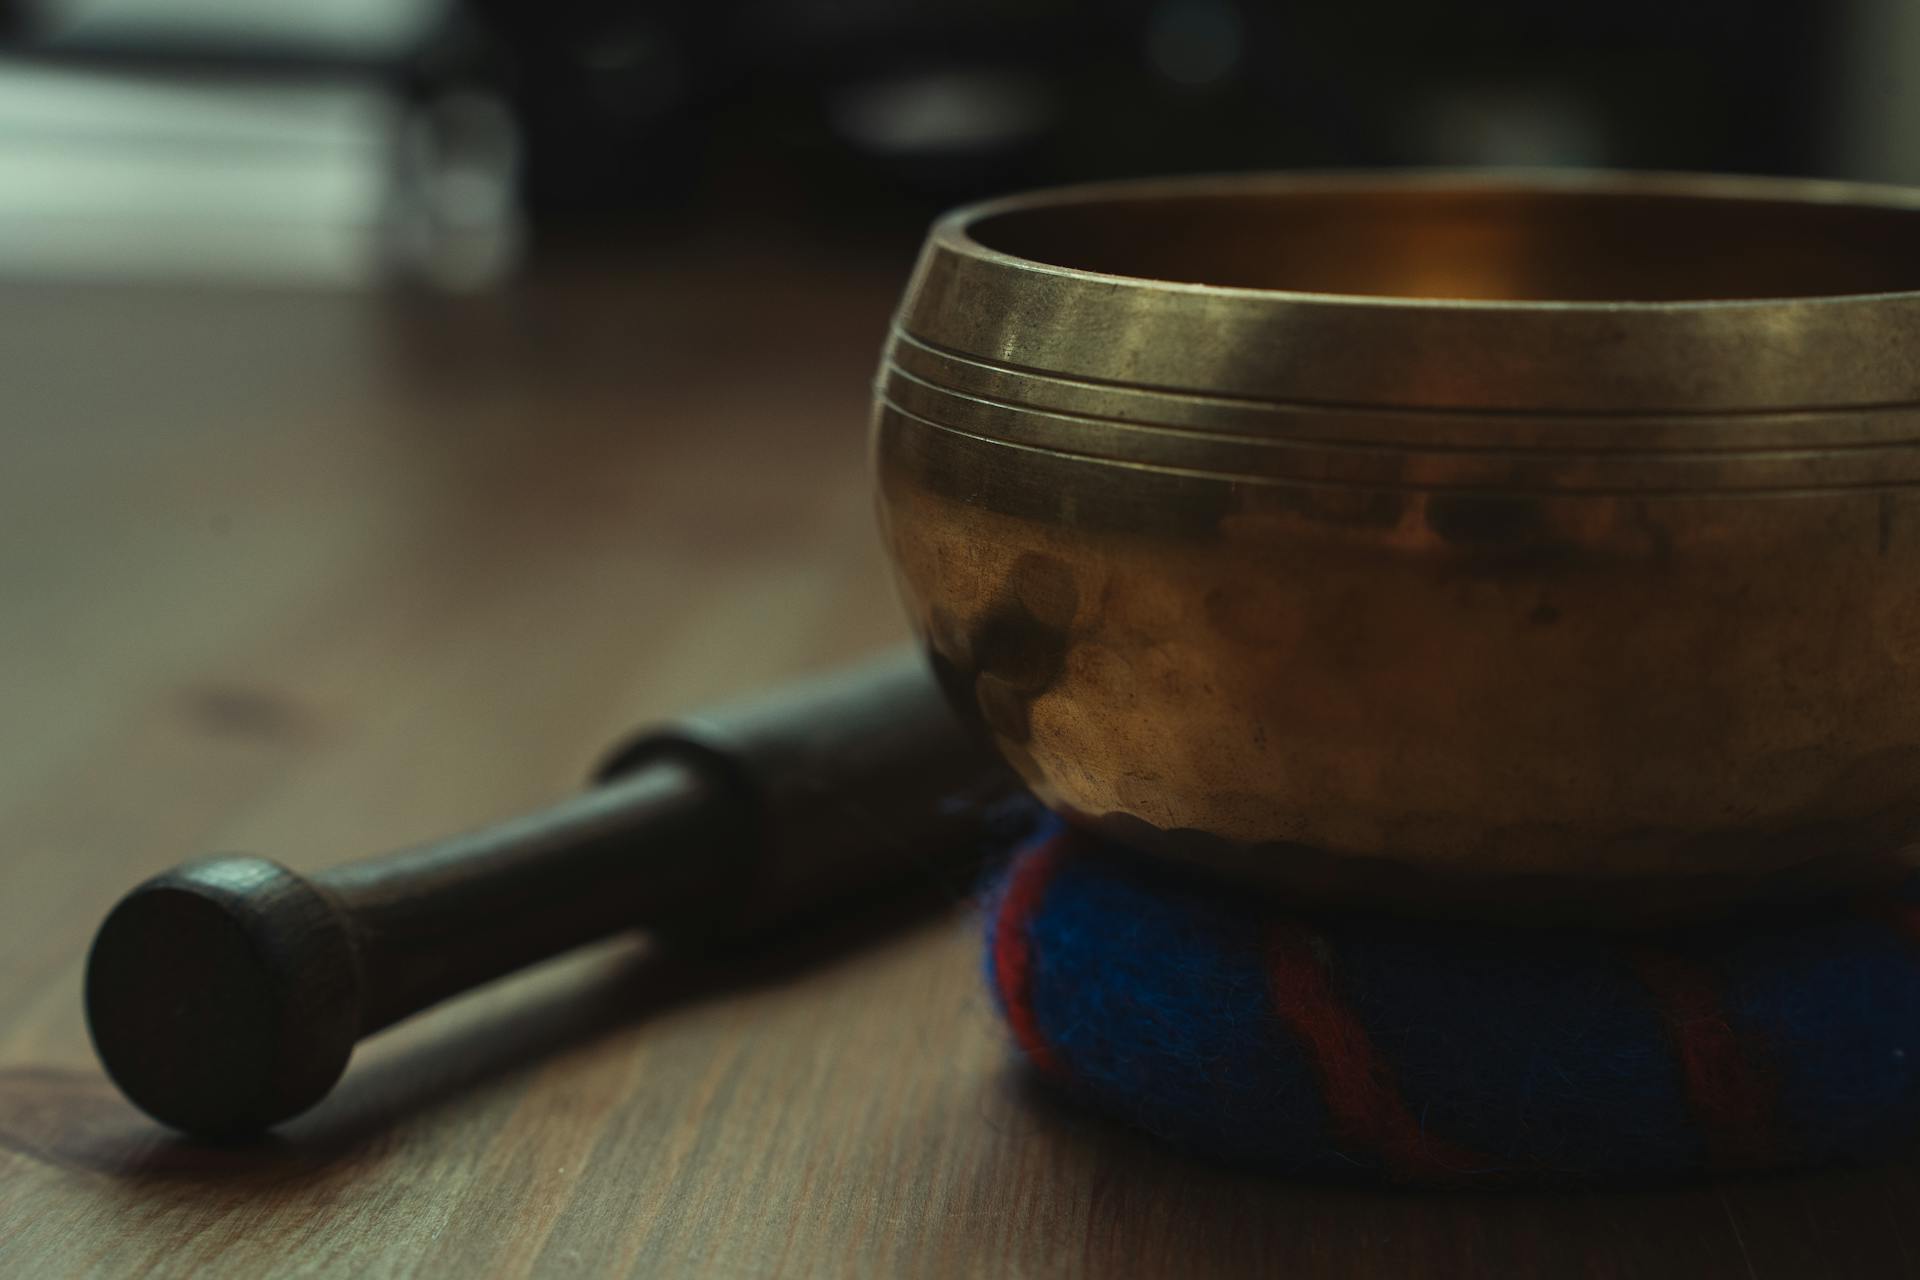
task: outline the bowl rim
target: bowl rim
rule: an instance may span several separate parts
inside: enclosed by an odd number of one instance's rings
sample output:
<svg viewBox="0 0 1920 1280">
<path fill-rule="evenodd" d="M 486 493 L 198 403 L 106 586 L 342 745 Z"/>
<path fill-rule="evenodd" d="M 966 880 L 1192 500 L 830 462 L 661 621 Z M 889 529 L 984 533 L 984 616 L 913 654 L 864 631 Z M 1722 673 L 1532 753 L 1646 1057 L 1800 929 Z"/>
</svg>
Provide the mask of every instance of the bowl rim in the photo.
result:
<svg viewBox="0 0 1920 1280">
<path fill-rule="evenodd" d="M 1140 286 L 1177 293 L 1380 310 L 1441 310 L 1504 313 L 1689 313 L 1763 310 L 1769 308 L 1842 305 L 1920 299 L 1920 289 L 1663 300 L 1607 299 L 1481 299 L 1368 294 L 1216 284 L 1089 270 L 1022 256 L 989 246 L 973 234 L 979 223 L 1006 214 L 1123 199 L 1260 194 L 1338 194 L 1382 191 L 1491 192 L 1671 197 L 1728 201 L 1755 200 L 1813 206 L 1848 207 L 1920 213 L 1920 187 L 1835 179 L 1632 169 L 1430 167 L 1426 168 L 1220 172 L 1078 183 L 1009 194 L 967 204 L 939 216 L 929 231 L 928 244 L 1006 268 L 1094 284 Z"/>
</svg>

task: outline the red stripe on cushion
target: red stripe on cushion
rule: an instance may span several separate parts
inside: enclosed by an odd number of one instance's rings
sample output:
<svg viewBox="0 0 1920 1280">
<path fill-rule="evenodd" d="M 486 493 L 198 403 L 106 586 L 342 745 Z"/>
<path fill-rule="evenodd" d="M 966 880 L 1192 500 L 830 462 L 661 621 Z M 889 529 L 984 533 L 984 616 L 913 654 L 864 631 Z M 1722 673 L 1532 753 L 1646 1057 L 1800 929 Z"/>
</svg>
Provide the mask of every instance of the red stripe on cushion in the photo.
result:
<svg viewBox="0 0 1920 1280">
<path fill-rule="evenodd" d="M 1719 980 L 1708 967 L 1685 957 L 1649 946 L 1631 952 L 1635 970 L 1654 998 L 1676 1052 L 1690 1109 L 1701 1128 L 1713 1166 L 1724 1169 L 1755 1168 L 1777 1163 L 1774 1084 L 1766 1068 L 1764 1046 L 1734 1027 L 1726 1014 Z"/>
<path fill-rule="evenodd" d="M 1042 902 L 1048 886 L 1062 861 L 1069 833 L 1061 833 L 1019 859 L 1002 894 L 995 924 L 993 956 L 995 979 L 1009 1026 L 1020 1049 L 1042 1072 L 1063 1077 L 1064 1068 L 1041 1033 L 1032 1005 L 1031 941 L 1028 929 Z"/>
<path fill-rule="evenodd" d="M 1376 1154 L 1394 1177 L 1432 1181 L 1488 1168 L 1492 1163 L 1425 1130 L 1408 1108 L 1388 1065 L 1381 1059 L 1363 1025 L 1332 988 L 1325 939 L 1298 926 L 1281 924 L 1270 931 L 1267 940 L 1268 979 L 1275 1010 L 1305 1045 L 1319 1075 L 1323 1097 L 1342 1140 Z"/>
</svg>

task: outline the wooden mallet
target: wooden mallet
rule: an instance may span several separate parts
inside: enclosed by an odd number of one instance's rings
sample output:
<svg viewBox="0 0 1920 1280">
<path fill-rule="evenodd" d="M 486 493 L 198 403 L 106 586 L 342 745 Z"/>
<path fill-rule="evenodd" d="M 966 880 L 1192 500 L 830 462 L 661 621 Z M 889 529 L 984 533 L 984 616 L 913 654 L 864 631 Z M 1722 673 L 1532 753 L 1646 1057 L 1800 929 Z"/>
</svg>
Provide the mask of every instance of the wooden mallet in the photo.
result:
<svg viewBox="0 0 1920 1280">
<path fill-rule="evenodd" d="M 94 1045 L 108 1073 L 126 1096 L 158 1121 L 193 1134 L 225 1138 L 259 1131 L 312 1107 L 340 1079 L 356 1041 L 451 995 L 624 928 L 739 934 L 768 926 L 884 880 L 980 851 L 983 809 L 1019 793 L 1015 778 L 952 717 L 920 655 L 906 651 L 860 668 L 645 733 L 612 754 L 588 790 L 547 810 L 462 836 L 304 876 L 258 856 L 215 857 L 182 865 L 136 887 L 108 914 L 93 943 L 86 975 L 86 1011 Z"/>
</svg>

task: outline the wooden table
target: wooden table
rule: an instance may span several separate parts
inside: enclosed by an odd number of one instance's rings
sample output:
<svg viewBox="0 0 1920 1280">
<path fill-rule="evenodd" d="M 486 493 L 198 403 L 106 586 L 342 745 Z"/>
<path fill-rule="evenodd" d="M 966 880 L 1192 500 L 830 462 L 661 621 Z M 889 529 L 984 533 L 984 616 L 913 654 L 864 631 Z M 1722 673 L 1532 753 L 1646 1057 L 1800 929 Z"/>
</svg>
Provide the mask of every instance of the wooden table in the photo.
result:
<svg viewBox="0 0 1920 1280">
<path fill-rule="evenodd" d="M 460 302 L 264 292 L 48 287 L 0 289 L 0 833 L 0 1276 L 842 1276 L 1458 1275 L 1888 1276 L 1914 1274 L 1920 1254 L 1920 1184 L 1911 1168 L 1636 1193 L 1419 1195 L 1263 1181 L 1197 1166 L 1050 1101 L 1013 1069 L 981 988 L 966 909 L 859 923 L 710 975 L 687 971 L 629 939 L 593 949 L 416 1019 L 366 1045 L 336 1095 L 265 1146 L 220 1150 L 169 1139 L 120 1100 L 93 1064 L 78 1008 L 84 946 L 112 899 L 147 873 L 201 851 L 261 851 L 304 869 L 499 818 L 567 792 L 602 745 L 628 726 L 883 646 L 902 634 L 872 528 L 862 462 L 865 391 L 903 261 L 809 271 L 748 252 L 559 267 L 506 296 Z"/>
</svg>

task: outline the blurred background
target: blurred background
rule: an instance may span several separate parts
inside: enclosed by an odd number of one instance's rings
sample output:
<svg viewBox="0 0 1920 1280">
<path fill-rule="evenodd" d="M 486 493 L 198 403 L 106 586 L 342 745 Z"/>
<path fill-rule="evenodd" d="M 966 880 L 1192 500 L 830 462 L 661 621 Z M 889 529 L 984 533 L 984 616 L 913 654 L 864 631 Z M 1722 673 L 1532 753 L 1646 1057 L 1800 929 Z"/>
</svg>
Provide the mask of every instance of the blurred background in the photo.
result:
<svg viewBox="0 0 1920 1280">
<path fill-rule="evenodd" d="M 875 532 L 862 448 L 869 382 L 891 310 L 927 220 L 944 206 L 1017 187 L 1130 174 L 1303 166 L 1604 164 L 1920 181 L 1920 5 L 1910 0 L 1612 0 L 1608 3 L 1249 0 L 301 0 L 0 0 L 0 708 L 0 824 L 151 867 L 211 840 L 315 863 L 499 815 L 573 785 L 595 749 L 636 721 L 865 651 L 904 634 Z M 99 904 L 71 888 L 76 920 Z"/>
<path fill-rule="evenodd" d="M 863 448 L 870 384 L 889 317 L 927 222 L 940 209 L 989 193 L 1079 179 L 1195 170 L 1403 165 L 1564 165 L 1702 169 L 1920 182 L 1920 0 L 0 0 L 0 1131 L 94 1171 L 93 1139 L 133 1130 L 100 1077 L 78 1015 L 85 941 L 119 893 L 164 866 L 210 851 L 257 850 L 300 870 L 502 819 L 579 787 L 603 748 L 638 724 L 850 658 L 905 638 L 880 548 Z M 130 1234 L 128 1247 L 158 1250 L 205 1228 L 261 1249 L 315 1242 L 314 1205 L 367 1241 L 395 1213 L 460 1236 L 443 1173 L 603 1130 L 649 1160 L 670 1146 L 737 1189 L 743 1223 L 788 1210 L 761 1154 L 799 1141 L 814 1160 L 807 1120 L 735 1068 L 751 1059 L 857 1090 L 872 1072 L 837 1069 L 835 1036 L 861 1061 L 887 1061 L 850 1010 L 891 1010 L 915 1044 L 987 1006 L 959 931 L 927 955 L 887 952 L 895 984 L 834 987 L 821 1002 L 666 1009 L 608 1044 L 661 1046 L 662 1058 L 571 1051 L 524 1077 L 548 1082 L 566 1115 L 502 1085 L 360 1149 L 351 1194 L 303 1162 L 269 1201 L 242 1203 L 165 1154 L 138 1181 L 87 1179 Z M 689 1129 L 658 1079 L 737 1099 L 738 1125 Z M 66 1259 L 82 1238 L 69 1211 L 22 1215 Z M 459 1200 L 459 1214 L 549 1222 L 508 1194 Z M 519 1017 L 502 1062 L 573 1023 Z M 369 1048 L 405 1056 L 447 1025 L 424 1018 Z M 772 1028 L 737 1053 L 701 1027 Z M 896 1181 L 900 1141 L 870 1144 Z M 614 1105 L 630 1079 L 644 1079 L 645 1105 Z M 513 1177 L 544 1198 L 571 1181 Z M 528 997 L 480 996 L 482 1017 Z"/>
<path fill-rule="evenodd" d="M 1920 180 L 1920 8 L 1905 0 L 1629 0 L 1600 5 L 1488 0 L 1470 5 L 1172 0 L 561 0 L 541 6 L 478 0 L 5 0 L 0 15 L 0 273 L 77 276 L 186 275 L 356 283 L 403 278 L 451 289 L 486 288 L 546 251 L 590 241 L 661 244 L 687 234 L 754 227 L 829 247 L 909 246 L 933 211 L 986 192 L 1077 179 L 1192 170 L 1403 165 L 1600 165 Z"/>
</svg>

